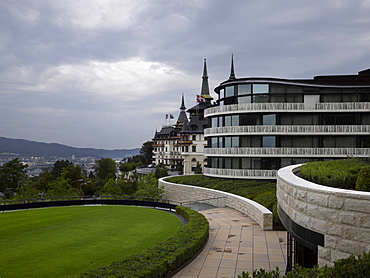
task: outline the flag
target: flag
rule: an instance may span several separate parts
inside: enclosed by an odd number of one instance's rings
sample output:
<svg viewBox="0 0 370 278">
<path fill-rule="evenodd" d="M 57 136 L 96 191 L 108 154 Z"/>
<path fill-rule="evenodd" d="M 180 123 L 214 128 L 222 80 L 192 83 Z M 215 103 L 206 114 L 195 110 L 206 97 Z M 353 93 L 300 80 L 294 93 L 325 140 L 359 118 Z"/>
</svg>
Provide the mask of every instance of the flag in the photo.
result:
<svg viewBox="0 0 370 278">
<path fill-rule="evenodd" d="M 169 118 L 171 119 L 175 119 L 174 118 L 173 114 L 169 114 Z"/>
<path fill-rule="evenodd" d="M 197 103 L 203 102 L 204 101 L 204 97 L 201 95 L 196 95 L 196 99 Z"/>
<path fill-rule="evenodd" d="M 165 118 L 168 119 L 168 115 L 167 113 Z"/>
</svg>

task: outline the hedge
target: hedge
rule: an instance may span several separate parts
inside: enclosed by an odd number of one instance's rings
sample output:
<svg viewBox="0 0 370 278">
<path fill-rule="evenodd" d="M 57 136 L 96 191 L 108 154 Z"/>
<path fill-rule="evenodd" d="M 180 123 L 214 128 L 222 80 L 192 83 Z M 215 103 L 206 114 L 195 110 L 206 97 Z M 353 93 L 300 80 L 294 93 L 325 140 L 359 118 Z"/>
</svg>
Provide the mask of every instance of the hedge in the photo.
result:
<svg viewBox="0 0 370 278">
<path fill-rule="evenodd" d="M 314 162 L 309 162 L 301 166 L 299 174 L 301 178 L 308 180 L 312 182 L 328 186 L 345 189 L 356 190 L 356 188 L 362 188 L 360 184 L 357 181 L 360 175 L 362 180 L 361 183 L 370 184 L 369 180 L 369 175 L 367 174 L 369 170 L 367 163 L 356 158 L 352 158 L 348 159 Z M 364 190 L 368 186 L 364 186 L 364 188 L 358 190 Z"/>
<path fill-rule="evenodd" d="M 141 252 L 136 253 L 129 256 L 120 261 L 113 261 L 110 265 L 91 270 L 86 271 L 77 276 L 79 278 L 98 278 L 102 277 L 107 278 L 111 277 L 150 278 L 157 278 L 164 277 L 184 264 L 194 256 L 205 244 L 209 235 L 209 224 L 206 218 L 200 213 L 185 207 L 177 206 L 175 211 L 189 221 L 180 231 L 165 241 L 147 249 Z"/>
<path fill-rule="evenodd" d="M 256 270 L 252 273 L 244 272 L 237 278 L 298 278 L 296 277 L 305 278 L 331 278 L 336 277 L 345 278 L 349 278 L 370 277 L 370 253 L 365 253 L 358 256 L 351 255 L 350 257 L 336 261 L 332 267 L 325 266 L 321 267 L 316 266 L 312 268 L 303 268 L 298 266 L 291 271 L 284 275 L 279 273 L 279 269 L 274 270 L 270 271 L 266 271 L 262 269 Z"/>
</svg>

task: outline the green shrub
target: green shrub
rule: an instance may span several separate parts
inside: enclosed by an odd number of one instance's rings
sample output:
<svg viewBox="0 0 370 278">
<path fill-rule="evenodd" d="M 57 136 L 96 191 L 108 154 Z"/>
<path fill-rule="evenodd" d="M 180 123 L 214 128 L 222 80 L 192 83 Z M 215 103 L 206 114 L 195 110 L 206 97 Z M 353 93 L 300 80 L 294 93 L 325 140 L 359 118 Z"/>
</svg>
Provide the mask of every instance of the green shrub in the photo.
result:
<svg viewBox="0 0 370 278">
<path fill-rule="evenodd" d="M 363 166 L 359 172 L 356 182 L 356 186 L 355 188 L 356 190 L 365 191 L 370 191 L 370 165 L 365 165 L 367 166 Z"/>
<path fill-rule="evenodd" d="M 76 277 L 83 278 L 109 277 L 152 278 L 163 277 L 179 267 L 194 256 L 204 245 L 208 239 L 209 231 L 209 224 L 206 218 L 201 214 L 188 208 L 177 206 L 176 212 L 187 219 L 188 223 L 178 232 L 167 240 L 141 252 L 133 254 L 121 261 L 114 261 L 108 266 L 102 267 L 82 273 Z"/>
<path fill-rule="evenodd" d="M 309 181 L 327 186 L 335 187 L 345 189 L 355 189 L 356 185 L 357 178 L 360 171 L 363 166 L 367 165 L 367 163 L 356 158 L 349 158 L 351 159 L 335 160 L 315 162 L 309 162 L 305 164 L 300 167 L 300 177 Z"/>
<path fill-rule="evenodd" d="M 316 266 L 312 268 L 303 268 L 298 266 L 290 272 L 285 275 L 279 273 L 279 269 L 274 270 L 270 271 L 265 271 L 264 269 L 256 270 L 251 273 L 245 272 L 238 276 L 238 278 L 305 278 L 332 278 L 334 277 L 347 278 L 370 277 L 370 253 L 365 253 L 358 256 L 351 255 L 351 256 L 345 259 L 341 259 L 335 262 L 333 267 L 329 267 L 325 266 L 321 267 Z"/>
</svg>

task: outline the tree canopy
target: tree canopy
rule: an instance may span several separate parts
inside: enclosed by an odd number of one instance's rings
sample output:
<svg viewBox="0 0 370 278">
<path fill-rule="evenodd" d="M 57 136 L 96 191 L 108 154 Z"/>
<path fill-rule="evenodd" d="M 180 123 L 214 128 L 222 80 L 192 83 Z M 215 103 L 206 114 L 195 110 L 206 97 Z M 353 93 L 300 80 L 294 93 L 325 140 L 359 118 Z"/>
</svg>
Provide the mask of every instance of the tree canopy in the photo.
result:
<svg viewBox="0 0 370 278">
<path fill-rule="evenodd" d="M 16 159 L 11 160 L 0 167 L 0 191 L 4 191 L 7 188 L 11 188 L 14 190 L 20 187 L 20 183 L 27 178 L 27 170 L 26 170 L 28 166 L 27 164 L 23 164 L 18 158 L 14 158 Z"/>
</svg>

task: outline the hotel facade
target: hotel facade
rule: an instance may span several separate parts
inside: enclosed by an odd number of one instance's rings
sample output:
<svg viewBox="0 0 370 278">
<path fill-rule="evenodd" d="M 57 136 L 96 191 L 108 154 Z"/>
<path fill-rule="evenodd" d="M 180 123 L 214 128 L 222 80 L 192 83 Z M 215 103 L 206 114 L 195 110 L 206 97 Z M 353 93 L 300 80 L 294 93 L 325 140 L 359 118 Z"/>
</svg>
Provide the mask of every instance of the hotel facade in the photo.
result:
<svg viewBox="0 0 370 278">
<path fill-rule="evenodd" d="M 207 161 L 207 166 L 204 170 L 204 175 L 211 177 L 243 179 L 275 179 L 277 170 L 285 166 L 319 160 L 339 159 L 349 157 L 368 158 L 370 153 L 370 69 L 361 71 L 356 75 L 326 76 L 317 76 L 312 79 L 304 79 L 300 80 L 288 79 L 255 77 L 245 78 L 236 78 L 234 72 L 234 64 L 232 59 L 230 77 L 213 90 L 218 96 L 215 105 L 205 110 L 205 117 L 208 121 L 208 126 L 203 133 L 207 141 L 207 146 L 204 150 Z"/>
</svg>

